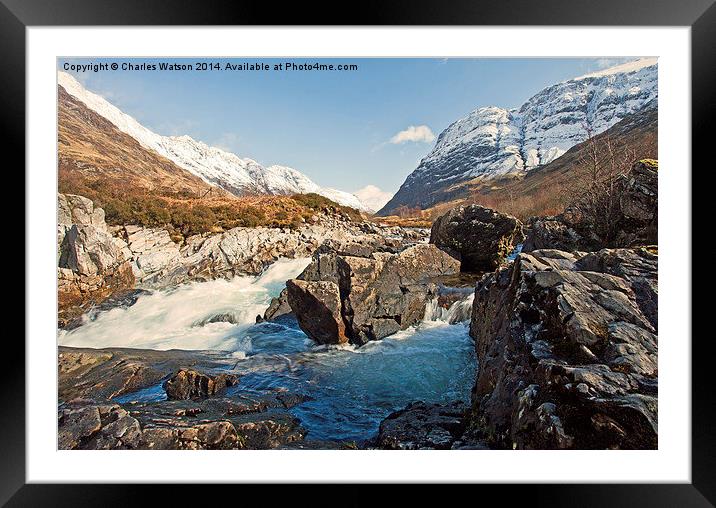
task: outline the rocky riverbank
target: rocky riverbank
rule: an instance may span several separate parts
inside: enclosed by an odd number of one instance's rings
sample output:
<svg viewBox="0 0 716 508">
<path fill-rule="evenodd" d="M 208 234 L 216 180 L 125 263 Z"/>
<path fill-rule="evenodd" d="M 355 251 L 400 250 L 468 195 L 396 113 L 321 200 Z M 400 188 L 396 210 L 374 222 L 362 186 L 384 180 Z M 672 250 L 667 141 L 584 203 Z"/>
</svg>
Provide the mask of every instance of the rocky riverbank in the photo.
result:
<svg viewBox="0 0 716 508">
<path fill-rule="evenodd" d="M 287 409 L 303 400 L 300 396 L 279 391 L 271 395 L 258 396 L 236 395 L 225 397 L 227 388 L 240 381 L 237 377 L 225 372 L 237 362 L 221 352 L 160 351 L 121 349 L 83 349 L 59 347 L 59 408 L 58 412 L 59 444 L 60 449 L 257 449 L 274 448 L 302 439 L 305 432 Z M 144 402 L 141 389 L 166 390 L 165 400 Z M 132 392 L 134 396 L 121 398 Z"/>
<path fill-rule="evenodd" d="M 61 196 L 58 233 L 60 296 L 80 309 L 137 297 L 134 290 L 167 288 L 182 282 L 260 272 L 279 257 L 310 256 L 310 264 L 297 276 L 299 267 L 252 327 L 239 332 L 255 340 L 246 352 L 59 348 L 59 416 L 60 448 L 184 449 L 303 448 L 468 449 L 654 449 L 658 442 L 658 249 L 654 246 L 656 217 L 656 163 L 639 162 L 621 181 L 618 243 L 629 247 L 613 247 L 583 218 L 537 218 L 524 225 L 515 218 L 475 205 L 456 208 L 434 223 L 429 244 L 424 233 L 325 216 L 296 230 L 238 228 L 218 234 L 189 237 L 181 245 L 173 242 L 166 231 L 130 227 L 108 228 L 101 211 L 79 196 Z M 437 315 L 461 331 L 474 357 L 456 369 L 464 357 L 459 336 L 450 343 L 462 357 L 445 355 L 445 343 L 415 344 L 421 365 L 410 365 L 401 342 Z M 368 433 L 351 432 L 352 440 L 320 432 L 314 438 L 308 428 L 319 428 L 339 400 L 349 422 L 359 417 L 348 404 L 363 404 L 356 411 L 380 414 Z M 408 376 L 422 367 L 410 387 L 431 398 L 402 394 L 398 406 L 390 397 L 390 376 Z M 439 390 L 456 394 L 450 398 L 425 387 L 436 374 L 429 362 L 440 362 Z M 189 329 L 232 324 L 213 317 L 190 323 Z M 478 277 L 473 290 L 461 288 L 465 277 Z M 368 391 L 389 393 L 372 399 Z"/>
<path fill-rule="evenodd" d="M 200 281 L 232 277 L 240 274 L 257 275 L 279 258 L 309 257 L 326 240 L 361 242 L 365 245 L 390 245 L 394 248 L 423 241 L 428 237 L 425 230 L 381 226 L 368 222 L 354 222 L 341 213 L 317 213 L 304 225 L 295 229 L 258 227 L 254 228 L 238 227 L 221 233 L 194 235 L 177 244 L 166 229 L 134 226 L 108 226 L 104 219 L 104 211 L 82 196 L 58 194 L 58 273 L 59 325 L 63 328 L 89 309 L 100 304 L 111 296 L 124 294 L 134 289 L 163 289 L 189 281 Z"/>
</svg>

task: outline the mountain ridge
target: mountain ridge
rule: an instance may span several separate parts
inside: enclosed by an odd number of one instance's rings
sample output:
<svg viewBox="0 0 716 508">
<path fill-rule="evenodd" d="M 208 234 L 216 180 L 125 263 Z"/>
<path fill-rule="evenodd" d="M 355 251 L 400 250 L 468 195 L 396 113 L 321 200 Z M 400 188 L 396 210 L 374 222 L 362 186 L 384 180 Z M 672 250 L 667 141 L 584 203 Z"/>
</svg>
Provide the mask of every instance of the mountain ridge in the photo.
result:
<svg viewBox="0 0 716 508">
<path fill-rule="evenodd" d="M 555 160 L 576 144 L 585 140 L 590 133 L 597 134 L 604 131 L 625 117 L 657 98 L 657 61 L 653 58 L 639 60 L 554 84 L 536 93 L 517 108 L 508 109 L 495 106 L 477 108 L 451 124 L 441 132 L 432 151 L 420 161 L 419 165 L 406 179 L 396 194 L 377 214 L 388 215 L 403 207 L 426 209 L 442 201 L 445 190 L 458 183 L 480 177 L 487 179 L 509 175 L 521 175 Z"/>
<path fill-rule="evenodd" d="M 321 187 L 304 174 L 294 168 L 278 165 L 264 166 L 249 158 L 241 158 L 235 154 L 194 139 L 189 135 L 175 136 L 163 136 L 152 131 L 99 95 L 87 90 L 70 74 L 58 70 L 58 84 L 70 95 L 82 102 L 91 110 L 110 121 L 122 132 L 137 140 L 144 147 L 150 149 L 213 186 L 221 188 L 235 195 L 283 195 L 316 193 L 344 205 L 366 212 L 375 212 L 353 194 L 335 189 Z"/>
</svg>

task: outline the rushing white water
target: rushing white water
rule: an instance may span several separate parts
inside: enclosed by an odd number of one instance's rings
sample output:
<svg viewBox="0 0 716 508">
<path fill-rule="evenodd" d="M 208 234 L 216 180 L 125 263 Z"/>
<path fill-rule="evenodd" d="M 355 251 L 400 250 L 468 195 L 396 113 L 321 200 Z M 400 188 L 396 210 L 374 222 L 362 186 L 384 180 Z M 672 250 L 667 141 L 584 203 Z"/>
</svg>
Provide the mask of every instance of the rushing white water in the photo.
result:
<svg viewBox="0 0 716 508">
<path fill-rule="evenodd" d="M 274 263 L 259 277 L 236 277 L 230 280 L 219 279 L 207 282 L 188 283 L 172 289 L 140 296 L 133 306 L 126 308 L 115 308 L 99 314 L 92 320 L 73 330 L 59 332 L 59 345 L 96 348 L 111 347 L 126 347 L 156 349 L 210 349 L 245 352 L 250 348 L 242 334 L 268 306 L 272 297 L 278 295 L 286 280 L 296 277 L 310 262 L 309 258 L 283 259 Z"/>
<path fill-rule="evenodd" d="M 437 299 L 430 300 L 426 305 L 426 309 L 423 322 L 444 322 L 450 324 L 454 324 L 466 321 L 470 319 L 474 297 L 474 291 L 471 290 L 459 300 L 455 302 L 447 308 L 440 306 Z"/>
<path fill-rule="evenodd" d="M 294 319 L 256 324 L 255 318 L 285 286 L 285 281 L 298 275 L 308 265 L 308 259 L 278 261 L 259 277 L 246 277 L 189 284 L 140 296 L 132 306 L 115 308 L 86 318 L 82 326 L 59 334 L 59 344 L 80 347 L 126 347 L 160 349 L 209 349 L 226 351 L 233 358 L 231 370 L 240 376 L 240 383 L 226 391 L 226 397 L 272 393 L 277 390 L 306 395 L 308 400 L 290 409 L 313 440 L 362 440 L 375 433 L 381 420 L 391 413 L 416 400 L 432 403 L 469 400 L 476 364 L 473 345 L 467 326 L 473 299 L 473 290 L 451 289 L 460 297 L 446 310 L 435 299 L 428 302 L 423 322 L 381 340 L 371 342 L 359 348 L 352 346 L 318 346 L 303 333 Z M 141 400 L 147 402 L 163 400 L 167 397 L 160 383 L 116 399 L 121 403 Z"/>
</svg>

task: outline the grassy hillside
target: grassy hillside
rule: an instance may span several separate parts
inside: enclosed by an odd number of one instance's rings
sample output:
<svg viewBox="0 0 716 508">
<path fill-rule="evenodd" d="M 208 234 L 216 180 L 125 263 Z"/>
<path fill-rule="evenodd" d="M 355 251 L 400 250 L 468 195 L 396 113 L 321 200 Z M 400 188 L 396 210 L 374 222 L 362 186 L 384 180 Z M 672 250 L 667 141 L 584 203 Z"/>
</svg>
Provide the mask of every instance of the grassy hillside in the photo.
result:
<svg viewBox="0 0 716 508">
<path fill-rule="evenodd" d="M 264 226 L 297 227 L 317 212 L 342 213 L 354 219 L 360 219 L 360 213 L 316 194 L 289 196 L 251 196 L 237 197 L 210 185 L 158 154 L 141 146 L 135 139 L 121 132 L 109 122 L 58 87 L 58 191 L 64 193 L 83 195 L 105 210 L 108 224 L 134 224 L 157 227 L 165 226 L 178 236 L 213 231 L 217 232 L 239 226 Z"/>
</svg>

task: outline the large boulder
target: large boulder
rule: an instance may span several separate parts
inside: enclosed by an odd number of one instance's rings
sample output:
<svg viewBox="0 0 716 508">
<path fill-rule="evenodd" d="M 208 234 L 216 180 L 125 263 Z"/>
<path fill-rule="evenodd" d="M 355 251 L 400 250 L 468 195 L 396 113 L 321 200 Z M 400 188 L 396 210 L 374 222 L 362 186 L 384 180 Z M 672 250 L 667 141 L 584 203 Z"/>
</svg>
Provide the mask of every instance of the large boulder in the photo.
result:
<svg viewBox="0 0 716 508">
<path fill-rule="evenodd" d="M 341 301 L 338 284 L 328 281 L 318 281 L 314 282 L 298 280 L 288 280 L 287 285 L 287 302 L 296 315 L 301 329 L 312 339 L 320 344 L 339 344 L 348 342 L 345 325 L 341 313 Z"/>
<path fill-rule="evenodd" d="M 104 211 L 100 208 L 95 208 L 91 201 L 81 196 L 58 194 L 58 224 L 57 228 L 58 254 L 58 325 L 64 326 L 71 322 L 91 306 L 99 304 L 112 294 L 133 288 L 135 281 L 130 261 L 131 254 L 122 240 L 113 236 L 109 231 L 104 219 Z"/>
<path fill-rule="evenodd" d="M 483 278 L 476 288 L 470 331 L 475 343 L 479 369 L 473 394 L 473 407 L 468 427 L 481 429 L 482 435 L 490 438 L 492 446 L 508 448 L 653 449 L 657 447 L 657 388 L 658 376 L 656 320 L 650 313 L 656 289 L 657 257 L 646 250 L 606 249 L 592 254 L 577 256 L 561 251 L 541 250 L 519 255 L 513 264 Z"/>
<path fill-rule="evenodd" d="M 337 246 L 319 248 L 314 255 L 311 263 L 298 278 L 288 283 L 288 302 L 304 332 L 318 342 L 333 344 L 348 342 L 358 345 L 385 337 L 416 323 L 423 318 L 428 297 L 433 288 L 432 280 L 440 276 L 451 275 L 459 272 L 459 261 L 433 245 L 421 244 L 410 247 L 398 253 L 384 252 L 375 252 L 359 243 L 348 242 Z"/>
<path fill-rule="evenodd" d="M 61 268 L 67 268 L 81 276 L 105 275 L 113 271 L 129 260 L 124 243 L 111 235 L 105 229 L 87 225 L 80 225 L 74 224 L 67 231 L 61 245 L 61 256 L 58 263 Z"/>
<path fill-rule="evenodd" d="M 461 269 L 468 272 L 491 271 L 498 267 L 523 239 L 522 228 L 520 221 L 513 217 L 478 205 L 458 206 L 434 221 L 431 231 L 430 243 L 450 252 L 459 254 L 462 263 Z"/>
</svg>

